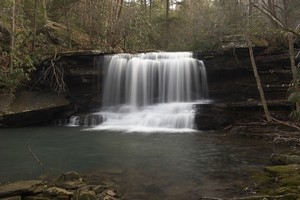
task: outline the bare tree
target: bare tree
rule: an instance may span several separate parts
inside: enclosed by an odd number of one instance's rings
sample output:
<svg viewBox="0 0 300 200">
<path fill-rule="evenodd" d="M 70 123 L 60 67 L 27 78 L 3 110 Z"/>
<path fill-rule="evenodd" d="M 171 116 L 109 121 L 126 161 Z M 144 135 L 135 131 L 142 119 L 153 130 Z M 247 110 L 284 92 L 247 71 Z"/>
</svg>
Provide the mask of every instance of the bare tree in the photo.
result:
<svg viewBox="0 0 300 200">
<path fill-rule="evenodd" d="M 12 72 L 14 67 L 14 61 L 13 63 L 14 57 L 15 41 L 15 24 L 16 12 L 15 14 L 16 10 L 16 1 L 14 0 L 12 0 L 12 15 L 11 19 L 12 17 L 11 26 L 11 35 L 10 52 L 10 68 Z"/>
<path fill-rule="evenodd" d="M 33 33 L 32 38 L 33 36 L 32 41 L 32 51 L 34 51 L 35 45 L 35 40 L 37 25 L 36 21 L 37 7 L 37 0 L 34 0 L 34 8 L 33 23 L 33 29 L 32 33 L 33 31 L 32 35 Z"/>
<path fill-rule="evenodd" d="M 264 110 L 265 116 L 268 122 L 270 122 L 272 121 L 272 117 L 271 116 L 267 105 L 267 101 L 266 101 L 263 89 L 261 84 L 261 80 L 259 75 L 258 73 L 257 66 L 255 60 L 253 51 L 252 44 L 250 41 L 250 39 L 248 39 L 249 53 L 250 58 L 252 67 L 254 74 L 255 80 L 256 78 L 257 87 L 259 92 L 262 105 Z"/>
<path fill-rule="evenodd" d="M 169 17 L 170 5 L 170 0 L 166 0 L 165 11 L 165 48 L 168 48 L 169 44 L 170 27 Z"/>
<path fill-rule="evenodd" d="M 71 38 L 71 32 L 69 24 L 69 21 L 67 9 L 67 5 L 66 0 L 64 0 L 64 11 L 66 23 L 68 37 L 69 43 L 69 47 L 71 48 L 72 46 L 72 44 L 71 41 L 72 43 Z"/>
<path fill-rule="evenodd" d="M 289 27 L 289 15 L 287 7 L 288 7 L 288 1 L 282 0 L 282 8 L 277 5 L 276 6 L 279 7 L 282 12 L 283 16 L 284 14 L 283 20 L 279 19 L 276 14 L 275 10 L 273 9 L 275 5 L 273 1 L 268 1 L 268 4 L 267 4 L 263 1 L 265 5 L 268 5 L 268 6 L 261 5 L 257 3 L 253 3 L 253 6 L 256 8 L 271 19 L 275 24 L 283 30 L 287 32 L 288 33 L 286 33 L 289 45 L 289 52 L 291 64 L 292 73 L 293 79 L 293 83 L 294 89 L 296 94 L 299 94 L 298 72 L 297 67 L 295 63 L 294 41 L 293 36 L 295 36 L 300 37 L 300 35 L 295 28 L 293 28 Z M 297 113 L 300 113 L 300 102 L 296 102 L 296 109 Z"/>
</svg>

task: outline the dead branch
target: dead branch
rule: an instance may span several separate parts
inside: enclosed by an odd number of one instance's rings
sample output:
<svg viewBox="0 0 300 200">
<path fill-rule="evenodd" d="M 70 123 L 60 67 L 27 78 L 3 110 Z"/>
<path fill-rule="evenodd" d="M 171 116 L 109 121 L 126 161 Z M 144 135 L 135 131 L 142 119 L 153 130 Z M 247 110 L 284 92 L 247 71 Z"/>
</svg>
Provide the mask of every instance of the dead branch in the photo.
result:
<svg viewBox="0 0 300 200">
<path fill-rule="evenodd" d="M 300 134 L 300 127 L 297 126 L 289 122 L 284 122 L 277 119 L 273 117 L 271 117 L 273 121 L 277 122 L 278 123 L 289 127 L 297 129 L 299 132 Z"/>
<path fill-rule="evenodd" d="M 274 22 L 282 29 L 295 35 L 299 37 L 300 37 L 300 34 L 294 30 L 286 26 L 275 16 L 266 9 L 265 8 L 260 6 L 255 3 L 251 4 L 260 11 L 267 16 Z"/>
<path fill-rule="evenodd" d="M 40 161 L 36 155 L 32 150 L 30 146 L 27 144 L 27 146 L 29 150 L 39 164 L 44 170 L 46 169 L 42 162 Z"/>
<path fill-rule="evenodd" d="M 293 142 L 300 143 L 300 139 L 298 138 L 291 137 L 287 138 L 289 137 L 284 137 L 280 135 L 277 135 L 273 140 L 274 143 L 284 143 Z"/>
<path fill-rule="evenodd" d="M 50 66 L 49 66 L 44 70 L 42 74 L 39 78 L 33 85 L 35 85 L 39 83 L 42 83 L 49 86 L 54 92 L 60 95 L 65 93 L 67 90 L 67 86 L 64 80 L 64 69 L 60 66 L 57 65 L 56 62 L 61 57 L 57 56 L 57 52 L 55 52 L 54 58 L 50 60 Z"/>
</svg>

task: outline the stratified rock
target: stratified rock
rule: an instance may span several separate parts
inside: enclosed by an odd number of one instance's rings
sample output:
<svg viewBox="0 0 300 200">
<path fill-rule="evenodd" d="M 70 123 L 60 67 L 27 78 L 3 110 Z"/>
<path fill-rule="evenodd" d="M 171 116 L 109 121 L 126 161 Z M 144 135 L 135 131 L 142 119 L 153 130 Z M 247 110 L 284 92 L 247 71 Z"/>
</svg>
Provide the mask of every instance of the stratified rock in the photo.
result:
<svg viewBox="0 0 300 200">
<path fill-rule="evenodd" d="M 21 199 L 23 200 L 49 200 L 49 198 L 42 196 L 26 196 Z"/>
<path fill-rule="evenodd" d="M 4 199 L 0 198 L 3 200 L 22 200 L 22 197 L 20 196 L 15 196 L 11 197 L 3 198 Z"/>
<path fill-rule="evenodd" d="M 37 193 L 42 191 L 41 188 L 41 187 L 43 184 L 43 182 L 38 180 L 32 180 L 28 181 L 21 181 L 0 186 L 0 198 L 9 197 L 26 194 L 32 194 Z"/>
<path fill-rule="evenodd" d="M 45 122 L 52 120 L 55 115 L 63 111 L 67 108 L 70 103 L 67 99 L 61 96 L 58 96 L 51 93 L 43 92 L 37 92 L 23 91 L 16 94 L 13 100 L 6 96 L 6 100 L 1 100 L 0 103 L 1 104 L 0 109 L 4 108 L 0 113 L 0 125 L 6 127 L 15 127 L 26 126 L 40 123 Z"/>
</svg>

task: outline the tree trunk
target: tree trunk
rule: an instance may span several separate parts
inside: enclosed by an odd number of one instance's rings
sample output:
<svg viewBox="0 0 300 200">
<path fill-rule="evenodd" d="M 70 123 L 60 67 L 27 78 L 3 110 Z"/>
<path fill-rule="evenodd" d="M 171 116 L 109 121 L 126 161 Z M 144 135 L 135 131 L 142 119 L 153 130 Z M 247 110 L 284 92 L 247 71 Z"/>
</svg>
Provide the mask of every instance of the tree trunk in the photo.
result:
<svg viewBox="0 0 300 200">
<path fill-rule="evenodd" d="M 292 72 L 293 77 L 293 81 L 295 92 L 297 95 L 300 91 L 299 92 L 298 78 L 298 72 L 297 67 L 295 63 L 295 57 L 294 46 L 293 35 L 289 33 L 288 34 L 289 50 L 290 59 Z M 299 115 L 300 112 L 300 103 L 298 102 L 296 102 L 296 110 Z"/>
<path fill-rule="evenodd" d="M 67 11 L 67 7 L 66 0 L 64 0 L 64 12 L 66 21 L 66 25 L 67 29 L 69 46 L 71 48 L 72 47 L 71 40 L 71 35 L 70 31 L 69 22 Z"/>
<path fill-rule="evenodd" d="M 165 17 L 165 48 L 167 49 L 169 45 L 169 36 L 170 30 L 169 17 L 170 1 L 171 0 L 166 0 Z"/>
<path fill-rule="evenodd" d="M 120 0 L 120 2 L 118 2 L 118 6 L 117 4 L 118 8 L 117 15 L 117 19 L 119 19 L 121 15 L 123 6 L 124 0 Z"/>
<path fill-rule="evenodd" d="M 43 13 L 43 17 L 46 25 L 48 18 L 47 17 L 47 13 L 46 0 L 42 0 Z"/>
<path fill-rule="evenodd" d="M 15 16 L 16 4 L 15 0 L 12 0 L 12 13 L 11 30 L 11 36 L 10 53 L 10 69 L 12 73 L 14 66 L 14 55 L 15 39 Z"/>
<path fill-rule="evenodd" d="M 35 0 L 34 3 L 34 9 L 33 24 L 33 29 L 32 44 L 32 51 L 34 51 L 35 45 L 35 39 L 37 26 L 36 21 L 37 6 L 37 0 Z"/>
<path fill-rule="evenodd" d="M 149 15 L 151 16 L 152 15 L 153 1 L 154 0 L 149 0 Z"/>
<path fill-rule="evenodd" d="M 250 41 L 248 41 L 249 49 L 249 53 L 252 66 L 253 70 L 257 85 L 258 90 L 260 95 L 261 101 L 264 111 L 267 121 L 267 122 L 271 122 L 272 120 L 272 119 L 269 112 L 267 104 L 264 93 L 261 83 L 260 77 L 258 73 L 256 64 L 255 60 L 252 46 Z"/>
</svg>

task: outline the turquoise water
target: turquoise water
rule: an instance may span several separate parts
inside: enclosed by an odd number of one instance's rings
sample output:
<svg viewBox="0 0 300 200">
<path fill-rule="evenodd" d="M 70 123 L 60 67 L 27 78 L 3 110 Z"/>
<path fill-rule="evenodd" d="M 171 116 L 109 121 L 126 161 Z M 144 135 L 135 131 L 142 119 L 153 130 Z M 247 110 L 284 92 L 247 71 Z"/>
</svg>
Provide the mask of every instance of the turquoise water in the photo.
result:
<svg viewBox="0 0 300 200">
<path fill-rule="evenodd" d="M 265 166 L 271 153 L 278 151 L 274 146 L 263 141 L 240 139 L 226 137 L 219 133 L 207 132 L 179 133 L 128 133 L 104 131 L 88 131 L 78 127 L 31 127 L 33 128 L 0 129 L 0 182 L 14 181 L 24 179 L 34 179 L 46 173 L 37 162 L 27 147 L 28 144 L 47 169 L 47 173 L 57 175 L 66 171 L 76 171 L 85 176 L 98 176 L 102 179 L 115 182 L 126 189 L 126 195 L 131 199 L 173 199 L 176 195 L 176 199 L 196 199 L 202 196 L 220 196 L 229 195 L 239 192 L 232 189 L 237 182 L 247 180 L 249 170 L 260 169 Z"/>
</svg>

